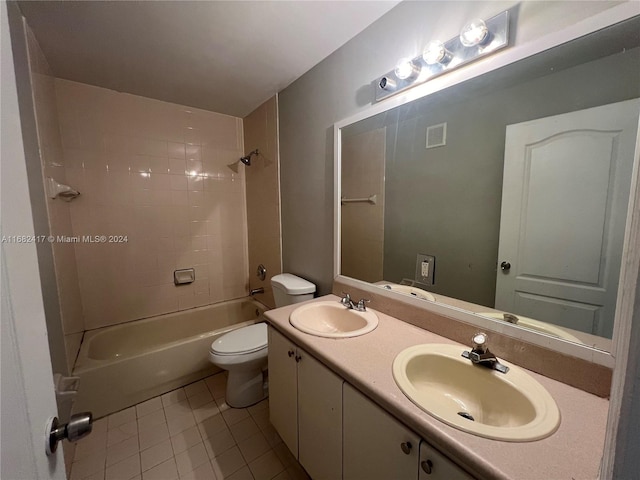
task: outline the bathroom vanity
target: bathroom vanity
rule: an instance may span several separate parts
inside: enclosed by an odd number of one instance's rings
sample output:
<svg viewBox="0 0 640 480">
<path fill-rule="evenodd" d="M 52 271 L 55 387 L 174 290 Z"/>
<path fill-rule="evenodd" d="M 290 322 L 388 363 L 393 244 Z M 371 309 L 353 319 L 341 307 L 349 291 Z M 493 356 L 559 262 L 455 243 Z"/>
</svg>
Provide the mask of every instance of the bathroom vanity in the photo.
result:
<svg viewBox="0 0 640 480">
<path fill-rule="evenodd" d="M 272 423 L 294 455 L 313 478 L 424 479 L 547 479 L 597 478 L 603 446 L 608 404 L 607 400 L 531 372 L 525 371 L 551 394 L 561 413 L 561 422 L 556 432 L 545 438 L 530 442 L 510 442 L 488 439 L 453 428 L 421 410 L 404 395 L 394 380 L 391 367 L 397 355 L 410 346 L 424 344 L 457 344 L 462 350 L 470 348 L 377 311 L 378 328 L 366 334 L 348 338 L 327 338 L 302 332 L 291 325 L 288 317 L 299 306 L 294 305 L 265 312 L 269 323 L 270 414 Z M 336 295 L 328 295 L 313 302 L 340 301 Z"/>
</svg>

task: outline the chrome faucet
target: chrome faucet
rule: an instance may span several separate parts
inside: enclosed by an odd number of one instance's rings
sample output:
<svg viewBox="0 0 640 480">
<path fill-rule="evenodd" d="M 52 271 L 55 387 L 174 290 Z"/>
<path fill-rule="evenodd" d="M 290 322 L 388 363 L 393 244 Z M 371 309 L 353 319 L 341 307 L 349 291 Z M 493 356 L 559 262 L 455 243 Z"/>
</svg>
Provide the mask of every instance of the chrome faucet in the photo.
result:
<svg viewBox="0 0 640 480">
<path fill-rule="evenodd" d="M 351 299 L 350 295 L 347 293 L 343 292 L 344 297 L 341 298 L 340 303 L 348 309 L 353 309 L 355 306 L 354 302 Z"/>
<path fill-rule="evenodd" d="M 508 372 L 509 368 L 499 362 L 499 361 L 495 356 L 488 348 L 486 344 L 488 339 L 487 335 L 483 333 L 478 333 L 472 338 L 473 346 L 472 351 L 464 351 L 462 354 L 463 357 L 469 359 L 473 364 L 481 365 L 505 374 Z"/>
<path fill-rule="evenodd" d="M 256 294 L 264 293 L 264 288 L 262 287 L 257 287 L 259 288 L 251 289 L 250 291 L 250 295 L 252 296 Z"/>
<path fill-rule="evenodd" d="M 353 309 L 357 311 L 364 312 L 367 310 L 365 304 L 370 302 L 370 300 L 362 298 L 364 299 L 359 300 L 357 304 L 353 302 L 349 294 L 343 292 L 344 297 L 341 298 L 340 303 L 348 309 Z"/>
<path fill-rule="evenodd" d="M 364 299 L 364 298 L 359 300 L 355 307 L 355 310 L 362 312 L 366 312 L 366 308 L 365 304 L 370 302 L 370 300 L 368 299 Z"/>
</svg>

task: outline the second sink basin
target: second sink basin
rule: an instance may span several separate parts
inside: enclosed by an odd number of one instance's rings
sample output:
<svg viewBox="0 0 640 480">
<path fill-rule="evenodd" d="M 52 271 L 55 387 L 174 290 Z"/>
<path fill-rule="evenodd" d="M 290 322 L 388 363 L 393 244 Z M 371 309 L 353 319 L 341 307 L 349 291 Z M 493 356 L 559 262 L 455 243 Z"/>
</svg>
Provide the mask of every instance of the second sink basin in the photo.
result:
<svg viewBox="0 0 640 480">
<path fill-rule="evenodd" d="M 577 343 L 583 343 L 576 337 L 561 328 L 549 323 L 518 315 L 515 316 L 518 320 L 517 325 L 518 326 L 563 339 Z M 482 312 L 478 315 L 500 320 L 505 320 L 505 314 L 500 312 Z"/>
<path fill-rule="evenodd" d="M 560 423 L 560 413 L 554 400 L 542 385 L 521 369 L 501 361 L 511 368 L 506 374 L 475 364 L 461 356 L 464 347 L 446 344 L 425 344 L 407 348 L 398 354 L 393 364 L 393 376 L 398 386 L 411 401 L 427 413 L 455 428 L 486 438 L 515 442 L 533 441 L 547 437 L 556 431 Z"/>
<path fill-rule="evenodd" d="M 430 301 L 434 302 L 436 300 L 434 296 L 429 292 L 419 288 L 407 285 L 394 284 L 390 283 L 386 283 L 382 285 L 382 287 L 389 290 L 394 291 L 421 299 Z"/>
<path fill-rule="evenodd" d="M 340 338 L 360 336 L 372 331 L 378 326 L 378 318 L 374 311 L 369 310 L 362 312 L 347 308 L 336 300 L 310 303 L 297 308 L 290 315 L 290 323 L 299 330 L 315 336 Z"/>
</svg>

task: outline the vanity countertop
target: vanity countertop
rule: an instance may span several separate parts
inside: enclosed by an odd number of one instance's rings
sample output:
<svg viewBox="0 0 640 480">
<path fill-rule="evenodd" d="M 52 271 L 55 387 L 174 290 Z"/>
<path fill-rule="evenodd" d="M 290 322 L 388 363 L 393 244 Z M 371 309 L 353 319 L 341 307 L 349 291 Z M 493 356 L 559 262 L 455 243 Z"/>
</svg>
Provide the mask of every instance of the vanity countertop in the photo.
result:
<svg viewBox="0 0 640 480">
<path fill-rule="evenodd" d="M 609 401 L 530 371 L 523 369 L 544 386 L 553 397 L 561 412 L 560 428 L 551 436 L 535 442 L 514 443 L 487 439 L 458 430 L 443 423 L 418 408 L 400 390 L 393 379 L 392 364 L 396 355 L 409 346 L 426 343 L 460 344 L 377 311 L 379 325 L 375 330 L 363 336 L 338 339 L 318 337 L 301 332 L 289 324 L 289 314 L 301 304 L 297 304 L 265 312 L 266 317 L 274 327 L 350 383 L 461 466 L 480 479 L 539 480 L 591 480 L 597 478 L 602 455 Z M 311 301 L 340 300 L 336 295 L 328 295 Z"/>
</svg>

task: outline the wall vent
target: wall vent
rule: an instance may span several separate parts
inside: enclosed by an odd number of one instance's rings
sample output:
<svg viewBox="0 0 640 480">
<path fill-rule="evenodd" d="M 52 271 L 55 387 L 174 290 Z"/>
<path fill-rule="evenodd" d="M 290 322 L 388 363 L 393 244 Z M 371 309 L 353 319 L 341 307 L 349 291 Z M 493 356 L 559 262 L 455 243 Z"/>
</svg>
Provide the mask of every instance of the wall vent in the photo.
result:
<svg viewBox="0 0 640 480">
<path fill-rule="evenodd" d="M 431 148 L 438 147 L 446 145 L 446 131 L 447 123 L 440 124 L 434 125 L 428 127 L 426 131 L 426 149 Z"/>
</svg>

